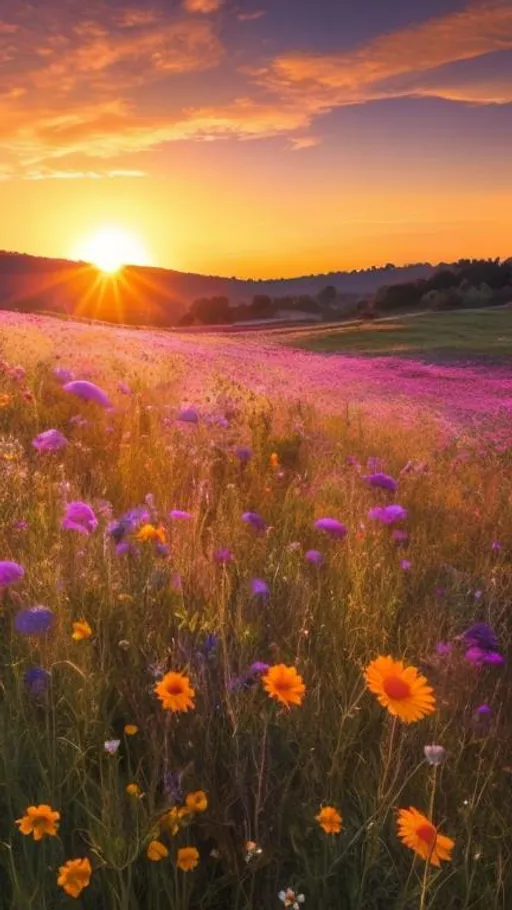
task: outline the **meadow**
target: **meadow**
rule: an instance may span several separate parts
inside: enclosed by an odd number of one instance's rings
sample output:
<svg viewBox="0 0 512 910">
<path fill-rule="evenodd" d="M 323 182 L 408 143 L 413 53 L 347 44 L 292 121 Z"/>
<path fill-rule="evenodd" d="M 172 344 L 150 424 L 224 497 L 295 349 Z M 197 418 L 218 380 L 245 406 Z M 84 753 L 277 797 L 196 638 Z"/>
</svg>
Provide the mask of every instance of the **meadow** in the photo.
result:
<svg viewBox="0 0 512 910">
<path fill-rule="evenodd" d="M 377 356 L 330 357 L 285 347 L 266 334 L 194 336 L 66 322 L 46 317 L 0 313 L 0 910 L 223 910 L 298 910 L 506 910 L 512 891 L 512 696 L 510 667 L 512 566 L 512 375 L 508 365 L 413 362 L 384 349 Z"/>
</svg>

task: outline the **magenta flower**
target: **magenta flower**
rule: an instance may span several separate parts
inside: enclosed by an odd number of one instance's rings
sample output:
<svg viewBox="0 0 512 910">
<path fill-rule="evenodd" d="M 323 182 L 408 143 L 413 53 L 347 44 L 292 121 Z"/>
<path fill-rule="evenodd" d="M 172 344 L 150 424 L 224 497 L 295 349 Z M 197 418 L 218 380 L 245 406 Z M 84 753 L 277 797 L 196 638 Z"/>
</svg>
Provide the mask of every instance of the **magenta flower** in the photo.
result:
<svg viewBox="0 0 512 910">
<path fill-rule="evenodd" d="M 190 512 L 182 510 L 174 509 L 169 514 L 170 519 L 177 520 L 189 520 L 192 518 L 192 514 Z"/>
<path fill-rule="evenodd" d="M 98 526 L 98 521 L 92 508 L 84 502 L 78 501 L 74 501 L 67 504 L 65 514 L 61 522 L 61 528 L 68 530 L 73 530 L 83 534 L 90 535 Z"/>
<path fill-rule="evenodd" d="M 394 504 L 383 507 L 379 506 L 369 509 L 368 518 L 380 521 L 381 523 L 389 526 L 397 522 L 407 519 L 408 515 L 407 510 L 398 504 Z"/>
<path fill-rule="evenodd" d="M 347 528 L 343 523 L 336 519 L 328 517 L 324 517 L 315 521 L 315 528 L 326 533 L 333 538 L 338 539 L 344 539 L 348 532 Z"/>
<path fill-rule="evenodd" d="M 53 453 L 59 451 L 67 446 L 68 441 L 64 435 L 59 431 L 55 429 L 49 429 L 36 436 L 32 441 L 33 447 L 40 452 L 49 453 Z"/>
<path fill-rule="evenodd" d="M 487 720 L 491 718 L 493 713 L 491 708 L 485 703 L 477 707 L 476 712 L 477 718 L 483 720 Z"/>
<path fill-rule="evenodd" d="M 493 552 L 497 553 L 501 551 L 502 547 L 501 543 L 499 541 L 495 540 L 492 544 L 492 548 L 491 546 L 492 552 Z"/>
<path fill-rule="evenodd" d="M 379 472 L 363 476 L 363 478 L 370 486 L 387 490 L 394 493 L 397 490 L 398 484 L 396 480 L 389 475 Z"/>
<path fill-rule="evenodd" d="M 436 644 L 436 652 L 438 655 L 443 657 L 451 654 L 453 650 L 453 645 L 449 642 L 441 641 Z"/>
<path fill-rule="evenodd" d="M 93 402 L 105 408 L 112 408 L 112 405 L 106 393 L 98 386 L 88 381 L 82 380 L 74 380 L 64 385 L 63 390 L 80 398 L 85 401 Z"/>
<path fill-rule="evenodd" d="M 306 551 L 305 556 L 305 560 L 311 564 L 318 565 L 322 565 L 324 562 L 324 555 L 320 551 L 313 549 Z"/>
<path fill-rule="evenodd" d="M 412 567 L 412 562 L 408 560 L 404 559 L 400 561 L 400 567 L 405 571 L 410 571 Z"/>
<path fill-rule="evenodd" d="M 409 539 L 409 535 L 407 531 L 400 529 L 395 529 L 392 533 L 392 539 L 396 542 L 397 546 L 407 544 Z"/>
<path fill-rule="evenodd" d="M 264 600 L 268 599 L 270 596 L 270 590 L 268 585 L 263 579 L 255 578 L 251 580 L 250 586 L 253 596 L 258 597 Z"/>
<path fill-rule="evenodd" d="M 465 652 L 465 659 L 477 666 L 481 666 L 485 664 L 492 665 L 503 665 L 505 661 L 504 657 L 500 654 L 498 652 L 485 650 L 477 646 L 472 646 Z"/>
<path fill-rule="evenodd" d="M 25 573 L 21 565 L 11 561 L 0 561 L 0 590 L 8 587 L 22 580 Z"/>
<path fill-rule="evenodd" d="M 245 512 L 242 516 L 242 521 L 247 524 L 252 526 L 256 531 L 263 532 L 266 528 L 266 524 L 264 520 L 258 513 L 252 512 Z"/>
<path fill-rule="evenodd" d="M 214 561 L 221 565 L 226 565 L 234 561 L 234 555 L 232 550 L 228 548 L 220 548 L 215 551 L 214 556 Z"/>
</svg>

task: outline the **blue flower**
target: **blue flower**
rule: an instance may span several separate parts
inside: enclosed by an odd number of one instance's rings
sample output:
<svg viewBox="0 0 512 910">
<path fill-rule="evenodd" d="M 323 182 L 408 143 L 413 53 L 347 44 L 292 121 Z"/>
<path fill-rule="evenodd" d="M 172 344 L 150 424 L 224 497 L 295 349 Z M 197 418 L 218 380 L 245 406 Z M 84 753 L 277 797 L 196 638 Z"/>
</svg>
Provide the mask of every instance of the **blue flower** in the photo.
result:
<svg viewBox="0 0 512 910">
<path fill-rule="evenodd" d="M 242 521 L 247 524 L 251 525 L 255 530 L 262 532 L 266 530 L 266 524 L 264 520 L 258 513 L 252 512 L 245 512 L 242 516 Z"/>
<path fill-rule="evenodd" d="M 29 694 L 34 697 L 41 697 L 47 690 L 52 675 L 46 670 L 38 666 L 34 666 L 26 670 L 24 677 L 24 685 Z"/>
<path fill-rule="evenodd" d="M 17 632 L 23 635 L 32 636 L 46 634 L 50 629 L 55 619 L 55 614 L 47 607 L 39 605 L 21 610 L 16 615 L 14 621 L 14 626 Z"/>
</svg>

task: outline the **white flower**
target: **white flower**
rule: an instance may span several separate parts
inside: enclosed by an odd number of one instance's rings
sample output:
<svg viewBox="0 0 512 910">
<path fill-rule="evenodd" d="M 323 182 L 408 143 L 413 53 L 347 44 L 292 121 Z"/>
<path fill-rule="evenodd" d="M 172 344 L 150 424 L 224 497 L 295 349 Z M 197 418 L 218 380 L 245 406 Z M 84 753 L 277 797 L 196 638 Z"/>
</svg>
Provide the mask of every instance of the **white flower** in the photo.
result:
<svg viewBox="0 0 512 910">
<path fill-rule="evenodd" d="M 104 744 L 104 749 L 107 753 L 112 755 L 116 753 L 120 745 L 120 740 L 118 739 L 106 740 Z"/>
<path fill-rule="evenodd" d="M 440 745 L 436 745 L 426 745 L 424 748 L 424 753 L 427 760 L 429 764 L 433 766 L 437 766 L 441 764 L 444 759 L 445 755 L 445 749 Z"/>
<path fill-rule="evenodd" d="M 297 894 L 290 888 L 288 888 L 279 892 L 278 897 L 283 903 L 285 908 L 291 908 L 291 910 L 299 910 L 299 906 L 305 902 L 305 896 L 302 894 Z"/>
</svg>

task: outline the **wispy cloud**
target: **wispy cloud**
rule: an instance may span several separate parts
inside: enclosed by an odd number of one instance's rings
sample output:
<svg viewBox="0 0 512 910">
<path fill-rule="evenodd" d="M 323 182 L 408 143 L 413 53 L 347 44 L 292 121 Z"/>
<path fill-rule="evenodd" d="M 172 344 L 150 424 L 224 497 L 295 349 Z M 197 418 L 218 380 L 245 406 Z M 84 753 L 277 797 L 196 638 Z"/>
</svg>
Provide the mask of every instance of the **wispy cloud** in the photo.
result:
<svg viewBox="0 0 512 910">
<path fill-rule="evenodd" d="M 216 102 L 210 83 L 206 103 L 204 82 L 199 78 L 185 105 L 175 88 L 178 77 L 211 69 L 227 58 L 212 18 L 184 15 L 184 5 L 174 7 L 174 17 L 160 7 L 115 6 L 105 0 L 89 0 L 86 15 L 78 2 L 65 6 L 66 15 L 58 16 L 63 7 L 50 1 L 39 8 L 36 27 L 32 7 L 21 0 L 4 0 L 0 30 L 0 174 L 23 173 L 31 179 L 93 179 L 140 175 L 133 155 L 179 141 L 231 138 L 243 140 L 283 135 L 294 152 L 318 144 L 316 119 L 337 107 L 388 98 L 422 96 L 483 104 L 512 102 L 512 82 L 504 76 L 461 75 L 462 63 L 512 48 L 512 2 L 472 4 L 467 9 L 381 36 L 347 53 L 323 54 L 300 51 L 282 53 L 267 63 L 249 57 L 233 82 L 232 99 Z M 214 12 L 221 6 L 219 0 L 187 0 L 188 12 Z M 234 7 L 234 14 L 248 22 L 265 11 L 244 12 Z M 123 156 L 129 155 L 135 170 L 123 168 Z"/>
<path fill-rule="evenodd" d="M 256 21 L 260 19 L 265 16 L 267 11 L 264 9 L 258 9 L 253 11 L 241 11 L 237 12 L 236 16 L 239 21 L 245 22 Z"/>
<path fill-rule="evenodd" d="M 423 23 L 381 36 L 351 52 L 324 55 L 305 52 L 285 53 L 276 58 L 261 78 L 266 86 L 278 92 L 300 93 L 321 109 L 385 98 L 421 94 L 423 75 L 448 64 L 474 59 L 495 52 L 512 48 L 512 4 L 508 2 L 471 4 L 463 11 L 431 19 Z M 450 96 L 449 88 L 440 82 L 436 93 L 439 97 Z M 481 102 L 485 100 L 481 92 L 476 92 L 475 100 Z M 432 85 L 428 93 L 435 93 Z"/>
<path fill-rule="evenodd" d="M 194 13 L 210 14 L 218 11 L 223 4 L 223 0 L 184 0 L 184 6 L 187 12 Z"/>
</svg>

